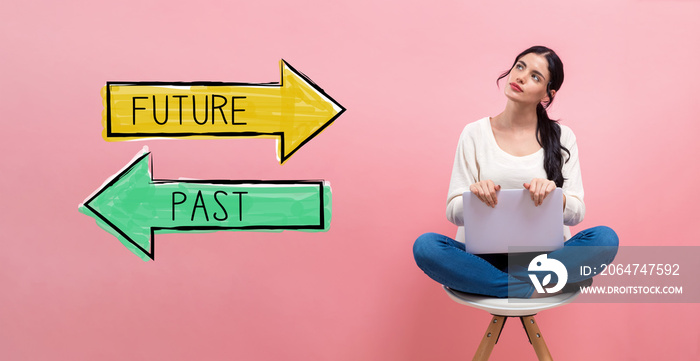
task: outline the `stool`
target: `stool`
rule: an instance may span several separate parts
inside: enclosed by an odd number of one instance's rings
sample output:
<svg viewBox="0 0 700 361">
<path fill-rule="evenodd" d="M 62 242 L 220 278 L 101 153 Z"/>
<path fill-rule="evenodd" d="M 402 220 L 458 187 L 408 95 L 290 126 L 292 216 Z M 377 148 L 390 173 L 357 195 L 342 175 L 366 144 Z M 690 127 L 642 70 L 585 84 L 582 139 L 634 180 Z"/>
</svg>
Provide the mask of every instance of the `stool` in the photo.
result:
<svg viewBox="0 0 700 361">
<path fill-rule="evenodd" d="M 508 317 L 519 317 L 530 341 L 540 361 L 553 360 L 535 320 L 534 315 L 541 311 L 569 303 L 579 295 L 580 290 L 555 295 L 525 302 L 513 302 L 506 298 L 499 298 L 460 292 L 443 286 L 450 298 L 458 303 L 484 310 L 491 313 L 493 317 L 472 361 L 484 361 L 488 359 L 498 339 Z"/>
</svg>

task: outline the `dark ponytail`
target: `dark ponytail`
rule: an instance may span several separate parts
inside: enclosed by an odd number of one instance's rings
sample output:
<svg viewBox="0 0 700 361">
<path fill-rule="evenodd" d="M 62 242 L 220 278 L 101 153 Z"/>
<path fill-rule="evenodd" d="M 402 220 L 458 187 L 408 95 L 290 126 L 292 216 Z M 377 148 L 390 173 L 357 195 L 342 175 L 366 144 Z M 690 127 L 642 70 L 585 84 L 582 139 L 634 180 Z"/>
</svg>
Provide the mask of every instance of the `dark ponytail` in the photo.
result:
<svg viewBox="0 0 700 361">
<path fill-rule="evenodd" d="M 562 173 L 563 157 L 562 151 L 568 153 L 567 162 L 570 155 L 569 150 L 561 145 L 560 139 L 561 131 L 559 124 L 555 121 L 550 119 L 545 108 L 542 104 L 537 104 L 537 140 L 544 151 L 544 167 L 548 179 L 554 181 L 557 187 L 562 187 L 565 180 Z"/>
<path fill-rule="evenodd" d="M 562 173 L 563 157 L 563 152 L 567 153 L 567 162 L 571 154 L 568 149 L 561 145 L 560 137 L 561 135 L 561 129 L 556 120 L 550 119 L 546 110 L 553 101 L 552 90 L 558 91 L 564 80 L 563 65 L 557 54 L 552 50 L 543 46 L 534 46 L 520 53 L 516 58 L 511 69 L 500 75 L 496 82 L 507 76 L 520 58 L 526 54 L 533 53 L 543 56 L 547 60 L 549 73 L 551 78 L 547 85 L 547 94 L 550 95 L 548 102 L 538 104 L 536 109 L 537 115 L 537 141 L 544 151 L 544 167 L 548 179 L 554 181 L 558 187 L 562 187 L 565 180 Z"/>
</svg>

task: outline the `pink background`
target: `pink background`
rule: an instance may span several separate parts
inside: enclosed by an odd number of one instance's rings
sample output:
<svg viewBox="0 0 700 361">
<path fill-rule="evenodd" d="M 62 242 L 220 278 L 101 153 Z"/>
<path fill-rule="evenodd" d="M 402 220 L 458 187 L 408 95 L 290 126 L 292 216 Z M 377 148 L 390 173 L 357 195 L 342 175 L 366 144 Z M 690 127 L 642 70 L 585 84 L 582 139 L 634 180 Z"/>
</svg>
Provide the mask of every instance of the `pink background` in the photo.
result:
<svg viewBox="0 0 700 361">
<path fill-rule="evenodd" d="M 537 43 L 555 48 L 565 63 L 566 79 L 550 113 L 577 133 L 586 190 L 587 218 L 577 229 L 605 223 L 618 231 L 623 245 L 697 245 L 696 227 L 699 143 L 698 70 L 700 54 L 700 1 L 441 1 L 244 1 L 189 2 L 132 0 L 100 3 L 95 1 L 4 1 L 0 7 L 0 105 L 3 128 L 1 151 L 0 360 L 462 360 L 471 358 L 491 316 L 457 304 L 415 266 L 411 251 L 413 240 L 424 231 L 455 232 L 444 216 L 445 199 L 457 137 L 466 123 L 500 112 L 506 100 L 494 81 L 520 51 Z M 79 203 L 130 160 L 146 144 L 152 150 L 156 178 L 243 179 L 327 179 L 333 190 L 333 218 L 330 232 L 172 234 L 158 235 L 156 262 L 143 262 L 77 209 Z M 276 162 L 274 140 L 161 140 L 109 143 L 101 139 L 102 85 L 111 80 L 278 82 L 280 57 L 303 72 L 349 110 L 281 166 Z M 700 314 L 698 304 L 574 304 L 537 315 L 554 358 L 566 360 L 696 360 L 700 355 Z M 492 359 L 536 360 L 519 323 L 507 324 Z"/>
</svg>

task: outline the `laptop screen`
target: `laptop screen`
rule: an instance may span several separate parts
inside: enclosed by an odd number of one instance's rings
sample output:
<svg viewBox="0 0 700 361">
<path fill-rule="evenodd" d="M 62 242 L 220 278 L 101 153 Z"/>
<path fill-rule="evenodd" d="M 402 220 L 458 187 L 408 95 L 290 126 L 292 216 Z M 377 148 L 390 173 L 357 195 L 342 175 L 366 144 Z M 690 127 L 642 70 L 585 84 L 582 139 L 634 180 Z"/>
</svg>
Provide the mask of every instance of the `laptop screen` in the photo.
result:
<svg viewBox="0 0 700 361">
<path fill-rule="evenodd" d="M 474 254 L 509 253 L 508 246 L 527 247 L 531 250 L 544 251 L 550 251 L 563 247 L 564 240 L 563 229 L 563 197 L 561 188 L 557 188 L 546 197 L 541 205 L 536 207 L 530 197 L 529 191 L 524 189 L 503 189 L 497 192 L 498 204 L 493 208 L 489 207 L 470 192 L 463 193 L 465 243 L 466 251 Z"/>
</svg>

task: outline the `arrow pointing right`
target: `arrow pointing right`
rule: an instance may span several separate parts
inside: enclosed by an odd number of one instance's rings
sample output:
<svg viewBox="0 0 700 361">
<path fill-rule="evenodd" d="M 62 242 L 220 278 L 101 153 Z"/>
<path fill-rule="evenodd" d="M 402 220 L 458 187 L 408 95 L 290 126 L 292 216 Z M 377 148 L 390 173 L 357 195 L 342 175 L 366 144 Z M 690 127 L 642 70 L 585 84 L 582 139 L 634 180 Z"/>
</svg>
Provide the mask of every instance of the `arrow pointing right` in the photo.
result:
<svg viewBox="0 0 700 361">
<path fill-rule="evenodd" d="M 346 110 L 308 78 L 281 59 L 281 83 L 265 83 L 259 84 L 215 82 L 108 82 L 103 90 L 105 112 L 103 114 L 104 138 L 109 141 L 148 138 L 192 137 L 197 138 L 241 138 L 258 137 L 278 139 L 278 158 L 282 164 L 302 146 L 321 132 Z"/>
</svg>

